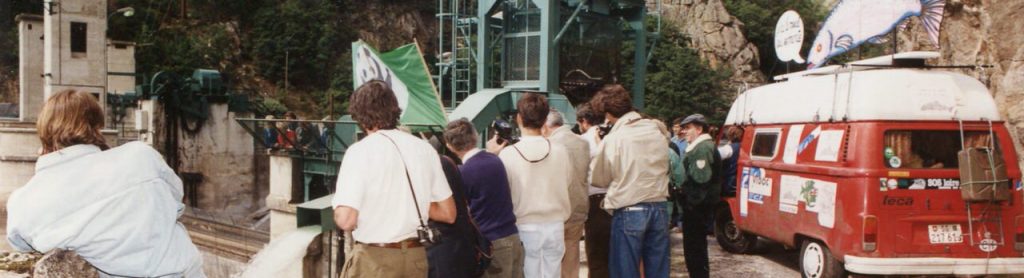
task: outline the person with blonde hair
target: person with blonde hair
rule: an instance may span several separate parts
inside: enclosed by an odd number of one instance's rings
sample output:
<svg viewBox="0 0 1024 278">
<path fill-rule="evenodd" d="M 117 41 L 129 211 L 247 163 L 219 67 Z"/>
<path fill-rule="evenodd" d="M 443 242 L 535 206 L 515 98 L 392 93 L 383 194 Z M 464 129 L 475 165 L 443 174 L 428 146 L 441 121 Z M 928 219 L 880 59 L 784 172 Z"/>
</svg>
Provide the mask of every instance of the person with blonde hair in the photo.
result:
<svg viewBox="0 0 1024 278">
<path fill-rule="evenodd" d="M 95 97 L 88 93 L 74 90 L 66 90 L 49 97 L 37 119 L 37 128 L 42 147 L 35 169 L 35 174 L 26 185 L 14 191 L 8 200 L 7 239 L 11 246 L 22 252 L 36 251 L 44 253 L 59 249 L 74 251 L 98 270 L 101 277 L 204 277 L 201 258 L 182 224 L 177 221 L 184 210 L 182 182 L 152 147 L 140 142 L 133 142 L 111 149 L 100 131 L 104 126 L 104 114 Z"/>
</svg>

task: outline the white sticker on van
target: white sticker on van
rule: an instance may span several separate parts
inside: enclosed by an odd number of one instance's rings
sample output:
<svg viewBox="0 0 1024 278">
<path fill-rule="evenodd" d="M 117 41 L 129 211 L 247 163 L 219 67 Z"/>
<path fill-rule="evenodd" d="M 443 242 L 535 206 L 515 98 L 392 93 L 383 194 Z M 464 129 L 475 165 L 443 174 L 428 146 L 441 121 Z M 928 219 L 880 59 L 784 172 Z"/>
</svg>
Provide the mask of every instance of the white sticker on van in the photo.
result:
<svg viewBox="0 0 1024 278">
<path fill-rule="evenodd" d="M 828 130 L 826 131 L 822 131 L 820 136 L 815 155 L 815 160 L 820 161 L 825 161 L 834 162 L 838 161 L 839 154 L 843 138 L 844 130 Z"/>
<path fill-rule="evenodd" d="M 800 140 L 800 136 L 803 132 L 804 126 L 802 123 L 797 125 L 791 125 L 789 129 L 787 134 L 783 157 L 783 162 L 789 164 L 795 164 L 797 160 L 797 157 Z"/>
<path fill-rule="evenodd" d="M 761 168 L 756 168 L 751 168 L 750 174 L 747 178 L 750 184 L 749 188 L 751 193 L 766 196 L 772 196 L 772 186 L 773 182 L 771 178 L 767 176 L 767 171 Z"/>
<path fill-rule="evenodd" d="M 817 180 L 811 180 L 817 192 L 817 198 L 813 205 L 814 211 L 818 212 L 818 219 L 819 225 L 833 229 L 835 218 L 836 183 Z M 812 211 L 810 207 L 807 211 Z"/>
<path fill-rule="evenodd" d="M 741 181 L 740 192 L 740 213 L 741 217 L 746 217 L 748 213 L 748 183 L 744 181 Z M 743 167 L 743 175 L 746 176 L 749 172 L 749 168 Z"/>
<path fill-rule="evenodd" d="M 792 200 L 788 200 L 788 192 L 793 191 L 794 186 L 798 192 L 797 202 L 804 202 L 806 211 L 818 213 L 818 225 L 829 228 L 833 228 L 835 221 L 836 183 L 793 176 L 782 176 L 783 180 L 780 183 L 780 210 L 787 212 L 795 209 L 782 206 L 787 203 L 792 203 Z"/>
<path fill-rule="evenodd" d="M 798 154 L 803 152 L 808 146 L 808 145 L 818 137 L 821 132 L 821 126 L 818 126 L 814 129 L 806 136 L 801 140 L 799 145 L 797 151 Z"/>
<path fill-rule="evenodd" d="M 782 175 L 780 180 L 779 201 L 779 210 L 783 212 L 794 214 L 798 213 L 798 206 L 801 195 L 801 189 L 804 179 L 797 176 L 787 175 Z"/>
</svg>

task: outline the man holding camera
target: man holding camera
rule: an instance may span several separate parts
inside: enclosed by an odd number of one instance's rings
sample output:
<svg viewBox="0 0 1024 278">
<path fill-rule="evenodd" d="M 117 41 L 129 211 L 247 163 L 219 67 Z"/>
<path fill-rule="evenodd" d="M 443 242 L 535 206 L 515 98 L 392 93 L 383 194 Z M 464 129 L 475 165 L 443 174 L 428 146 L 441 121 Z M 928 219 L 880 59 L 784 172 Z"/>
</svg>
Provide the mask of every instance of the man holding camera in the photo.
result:
<svg viewBox="0 0 1024 278">
<path fill-rule="evenodd" d="M 569 197 L 569 187 L 572 171 L 567 150 L 562 145 L 553 143 L 542 135 L 541 129 L 545 122 L 550 109 L 546 98 L 536 93 L 524 93 L 516 105 L 518 113 L 515 117 L 522 135 L 518 143 L 502 148 L 495 138 L 488 142 L 489 150 L 500 150 L 499 157 L 504 165 L 507 173 L 517 227 L 525 250 L 524 273 L 526 277 L 552 278 L 560 276 L 561 262 L 565 251 L 564 238 L 564 224 L 569 218 L 572 212 Z"/>
<path fill-rule="evenodd" d="M 588 203 L 588 213 L 585 225 L 585 247 L 587 259 L 588 272 L 589 278 L 609 278 L 608 267 L 608 261 L 611 225 L 611 215 L 601 207 L 607 188 L 600 188 L 590 185 L 589 175 L 587 179 Z M 601 125 L 606 121 L 604 115 L 596 112 L 589 103 L 583 103 L 577 107 L 577 117 L 578 125 L 582 133 L 581 137 L 589 144 L 589 157 L 592 161 L 598 150 Z"/>
<path fill-rule="evenodd" d="M 610 132 L 603 138 L 596 155 L 591 163 L 591 182 L 595 187 L 609 188 L 602 205 L 604 209 L 613 211 L 611 230 L 610 271 L 611 277 L 637 277 L 660 278 L 669 277 L 669 242 L 667 209 L 669 157 L 665 152 L 669 141 L 669 134 L 664 124 L 658 120 L 645 118 L 633 110 L 629 93 L 620 85 L 608 85 L 601 89 L 590 102 L 597 112 L 605 115 L 607 122 L 613 126 Z M 639 270 L 642 261 L 643 273 Z"/>
<path fill-rule="evenodd" d="M 348 148 L 339 171 L 333 203 L 334 209 L 334 220 L 340 229 L 352 232 L 355 242 L 351 259 L 347 261 L 343 269 L 343 277 L 426 277 L 428 271 L 425 244 L 430 244 L 437 236 L 425 223 L 429 219 L 449 224 L 455 222 L 456 212 L 451 190 L 446 181 L 437 152 L 427 143 L 421 139 L 396 129 L 401 110 L 394 94 L 386 83 L 374 80 L 363 84 L 350 96 L 349 113 L 367 135 Z"/>
</svg>

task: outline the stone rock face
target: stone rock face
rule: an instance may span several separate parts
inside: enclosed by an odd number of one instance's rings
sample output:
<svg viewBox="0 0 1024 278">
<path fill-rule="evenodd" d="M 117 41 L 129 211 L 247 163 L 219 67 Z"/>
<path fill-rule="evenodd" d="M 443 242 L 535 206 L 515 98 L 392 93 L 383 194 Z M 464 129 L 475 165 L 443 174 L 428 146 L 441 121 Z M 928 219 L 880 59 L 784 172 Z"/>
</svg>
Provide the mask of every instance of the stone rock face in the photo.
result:
<svg viewBox="0 0 1024 278">
<path fill-rule="evenodd" d="M 906 30 L 900 32 L 899 51 L 923 50 L 938 51 L 943 55 L 931 64 L 950 65 L 991 65 L 992 68 L 981 71 L 964 71 L 964 73 L 977 78 L 987 84 L 996 101 L 1007 127 L 1013 135 L 1019 158 L 1024 156 L 1021 140 L 1024 136 L 1024 46 L 1024 25 L 1021 20 L 1024 16 L 1024 1 L 978 0 L 947 0 L 946 8 L 941 28 L 939 49 L 932 45 L 919 21 L 915 18 Z"/>
<path fill-rule="evenodd" d="M 721 0 L 662 0 L 662 16 L 664 20 L 674 23 L 690 38 L 691 44 L 700 54 L 702 59 L 706 61 L 714 68 L 719 69 L 723 67 L 732 71 L 731 81 L 743 82 L 760 83 L 765 81 L 765 77 L 759 70 L 759 58 L 756 46 L 747 41 L 743 33 L 743 23 L 733 16 L 729 14 Z M 648 8 L 651 12 L 656 11 L 657 0 L 648 0 Z"/>
<path fill-rule="evenodd" d="M 0 252 L 0 271 L 18 273 L 30 273 L 33 268 L 33 265 L 42 257 L 38 254 L 29 253 L 11 252 L 3 251 L 5 252 Z"/>
<path fill-rule="evenodd" d="M 47 254 L 36 263 L 33 272 L 33 277 L 40 278 L 63 278 L 67 277 L 86 278 L 94 278 L 99 277 L 97 270 L 73 251 L 56 250 Z"/>
</svg>

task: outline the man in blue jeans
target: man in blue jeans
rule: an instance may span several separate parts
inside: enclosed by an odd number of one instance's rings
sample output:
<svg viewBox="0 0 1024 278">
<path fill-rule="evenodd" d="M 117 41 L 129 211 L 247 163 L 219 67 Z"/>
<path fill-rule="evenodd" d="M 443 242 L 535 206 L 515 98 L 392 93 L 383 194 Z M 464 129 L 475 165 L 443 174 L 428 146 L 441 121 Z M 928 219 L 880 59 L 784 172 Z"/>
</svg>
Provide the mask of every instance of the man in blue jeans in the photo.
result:
<svg viewBox="0 0 1024 278">
<path fill-rule="evenodd" d="M 598 92 L 591 102 L 592 107 L 599 113 L 604 114 L 607 122 L 613 126 L 610 132 L 604 137 L 591 164 L 591 181 L 594 186 L 608 189 L 602 205 L 604 209 L 612 211 L 611 239 L 609 270 L 612 277 L 636 277 L 657 278 L 668 277 L 670 259 L 667 200 L 669 178 L 668 171 L 670 163 L 665 147 L 669 142 L 669 134 L 664 124 L 658 120 L 645 118 L 633 110 L 629 94 L 621 85 L 608 85 Z M 641 261 L 643 265 L 643 274 L 640 270 Z"/>
</svg>

